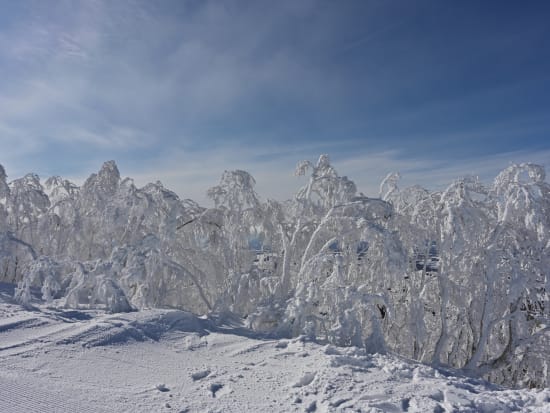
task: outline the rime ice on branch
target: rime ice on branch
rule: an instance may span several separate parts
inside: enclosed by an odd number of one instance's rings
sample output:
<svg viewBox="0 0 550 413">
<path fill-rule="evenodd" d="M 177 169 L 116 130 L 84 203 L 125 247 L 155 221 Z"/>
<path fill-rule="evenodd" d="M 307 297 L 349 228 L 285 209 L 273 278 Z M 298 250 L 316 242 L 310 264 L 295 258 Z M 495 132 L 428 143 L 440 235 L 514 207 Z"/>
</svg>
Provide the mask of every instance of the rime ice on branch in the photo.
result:
<svg viewBox="0 0 550 413">
<path fill-rule="evenodd" d="M 489 186 L 472 177 L 459 178 L 443 191 L 432 192 L 418 186 L 399 188 L 399 173 L 389 174 L 380 185 L 380 199 L 358 195 L 354 182 L 339 175 L 325 154 L 315 164 L 304 160 L 297 165 L 296 175 L 307 175 L 307 184 L 289 201 L 260 200 L 253 177 L 245 171 L 225 171 L 219 184 L 207 191 L 215 206 L 207 209 L 190 200 L 183 200 L 157 182 L 138 189 L 130 178 L 122 179 L 114 161 L 106 162 L 97 174 L 92 174 L 81 188 L 57 176 L 43 183 L 32 173 L 8 183 L 4 169 L 0 166 L 0 279 L 6 282 L 19 282 L 15 297 L 23 304 L 32 305 L 32 287 L 38 287 L 50 306 L 101 308 L 116 312 L 149 307 L 177 307 L 198 313 L 231 312 L 246 318 L 251 328 L 292 336 L 300 335 L 340 345 L 364 346 L 371 352 L 391 351 L 421 361 L 465 368 L 498 383 L 526 386 L 548 386 L 550 343 L 550 186 L 546 183 L 544 168 L 533 164 L 510 165 Z"/>
</svg>

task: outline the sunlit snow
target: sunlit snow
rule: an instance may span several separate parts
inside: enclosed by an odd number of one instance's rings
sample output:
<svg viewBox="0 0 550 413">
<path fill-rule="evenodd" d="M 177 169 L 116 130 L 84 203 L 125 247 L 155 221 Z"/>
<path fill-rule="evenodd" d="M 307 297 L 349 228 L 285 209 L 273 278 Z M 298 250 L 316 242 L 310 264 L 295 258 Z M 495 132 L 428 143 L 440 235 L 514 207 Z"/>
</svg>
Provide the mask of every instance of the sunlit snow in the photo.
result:
<svg viewBox="0 0 550 413">
<path fill-rule="evenodd" d="M 74 310 L 49 308 L 33 297 L 34 311 L 22 310 L 10 297 L 10 286 L 3 283 L 0 287 L 0 411 L 13 413 L 86 412 L 290 412 L 543 412 L 549 412 L 550 390 L 508 390 L 445 368 L 434 368 L 392 355 L 370 354 L 358 347 L 338 347 L 310 342 L 303 336 L 291 339 L 280 339 L 255 333 L 242 327 L 236 320 L 213 314 L 207 319 L 177 310 L 144 310 L 137 312 L 112 314 L 99 310 Z"/>
</svg>

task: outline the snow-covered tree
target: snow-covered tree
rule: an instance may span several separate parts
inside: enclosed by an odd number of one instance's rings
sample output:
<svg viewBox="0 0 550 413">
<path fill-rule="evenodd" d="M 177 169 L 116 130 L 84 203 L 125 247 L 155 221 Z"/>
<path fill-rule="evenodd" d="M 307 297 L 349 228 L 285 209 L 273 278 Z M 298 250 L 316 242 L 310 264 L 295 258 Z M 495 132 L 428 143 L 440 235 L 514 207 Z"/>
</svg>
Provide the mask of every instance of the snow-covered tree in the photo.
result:
<svg viewBox="0 0 550 413">
<path fill-rule="evenodd" d="M 59 177 L 48 178 L 43 185 L 34 173 L 9 182 L 0 165 L 0 280 L 19 283 L 15 296 L 23 305 L 33 305 L 33 287 L 38 287 L 50 306 L 101 308 L 111 311 L 127 311 L 149 307 L 176 307 L 202 314 L 214 311 L 231 311 L 245 318 L 252 328 L 293 336 L 300 335 L 340 345 L 362 345 L 372 352 L 393 352 L 425 362 L 464 368 L 494 381 L 511 385 L 548 386 L 550 339 L 550 190 L 543 167 L 532 164 L 510 165 L 487 186 L 474 177 L 459 178 L 442 191 L 430 191 L 419 186 L 400 188 L 398 173 L 390 173 L 380 184 L 380 199 L 358 194 L 354 182 L 338 174 L 325 154 L 315 163 L 300 161 L 295 174 L 307 176 L 307 184 L 288 202 L 262 201 L 256 191 L 254 178 L 245 171 L 225 171 L 218 185 L 207 191 L 215 206 L 207 209 L 190 200 L 183 200 L 159 182 L 138 188 L 130 178 L 122 178 L 114 161 L 107 162 L 80 187 Z"/>
</svg>

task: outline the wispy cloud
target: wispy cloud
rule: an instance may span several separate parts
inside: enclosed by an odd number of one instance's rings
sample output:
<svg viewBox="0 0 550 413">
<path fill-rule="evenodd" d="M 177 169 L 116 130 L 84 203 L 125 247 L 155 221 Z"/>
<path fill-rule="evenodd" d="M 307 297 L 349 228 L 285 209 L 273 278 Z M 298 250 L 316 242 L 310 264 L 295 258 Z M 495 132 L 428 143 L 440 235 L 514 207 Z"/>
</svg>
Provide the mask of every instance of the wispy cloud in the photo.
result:
<svg viewBox="0 0 550 413">
<path fill-rule="evenodd" d="M 472 60 L 462 62 L 444 52 L 456 44 L 469 52 L 471 44 L 446 37 L 445 48 L 425 37 L 413 37 L 421 30 L 417 8 L 362 2 L 339 6 L 331 2 L 289 1 L 266 3 L 214 2 L 149 2 L 140 0 L 28 3 L 23 0 L 21 10 L 7 26 L 0 27 L 0 160 L 12 175 L 33 169 L 42 175 L 57 174 L 83 178 L 107 159 L 116 159 L 123 174 L 135 176 L 140 183 L 159 179 L 182 195 L 204 200 L 204 190 L 215 184 L 224 169 L 244 169 L 252 172 L 264 197 L 289 198 L 299 184 L 292 174 L 296 161 L 306 158 L 315 160 L 320 153 L 329 153 L 341 174 L 351 176 L 368 195 L 376 195 L 379 180 L 390 170 L 401 170 L 404 184 L 409 180 L 429 186 L 449 181 L 469 170 L 486 176 L 500 168 L 518 155 L 543 160 L 535 151 L 549 149 L 540 136 L 549 130 L 544 101 L 534 108 L 519 105 L 531 96 L 524 91 L 544 89 L 539 77 L 518 76 L 509 79 L 494 66 L 488 81 L 473 88 L 479 76 L 471 74 Z M 531 140 L 524 152 L 518 151 L 525 139 Z M 439 29 L 440 20 L 423 22 Z M 520 36 L 513 33 L 512 40 L 521 45 Z M 473 50 L 476 56 L 483 56 L 483 50 Z M 480 60 L 475 69 L 481 78 Z"/>
</svg>

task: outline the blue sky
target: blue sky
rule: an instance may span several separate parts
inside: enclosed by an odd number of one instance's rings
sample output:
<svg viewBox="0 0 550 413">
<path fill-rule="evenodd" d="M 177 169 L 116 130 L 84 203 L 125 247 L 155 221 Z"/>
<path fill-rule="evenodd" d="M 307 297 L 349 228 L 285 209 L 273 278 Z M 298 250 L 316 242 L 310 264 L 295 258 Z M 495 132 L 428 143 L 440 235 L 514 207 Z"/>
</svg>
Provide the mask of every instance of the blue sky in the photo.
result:
<svg viewBox="0 0 550 413">
<path fill-rule="evenodd" d="M 328 153 L 339 172 L 352 178 L 367 195 L 376 196 L 378 183 L 388 172 L 400 170 L 404 184 L 418 183 L 436 189 L 460 175 L 477 174 L 487 180 L 511 162 L 530 161 L 550 165 L 550 6 L 547 2 L 460 1 L 183 1 L 0 1 L 0 160 L 11 179 L 33 170 L 41 176 L 60 175 L 80 181 L 109 159 L 116 160 L 123 175 L 134 177 L 138 184 L 159 180 L 182 196 L 204 201 L 206 188 L 215 185 L 224 169 L 246 169 L 256 177 L 259 193 L 265 197 L 289 198 L 301 182 L 291 174 L 297 161 Z"/>
</svg>

